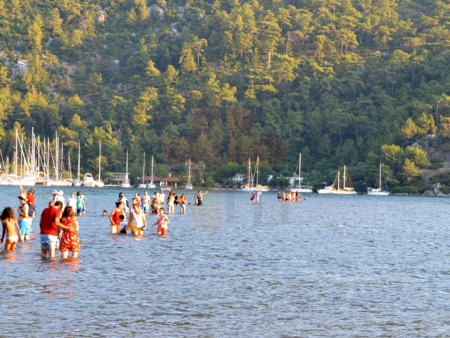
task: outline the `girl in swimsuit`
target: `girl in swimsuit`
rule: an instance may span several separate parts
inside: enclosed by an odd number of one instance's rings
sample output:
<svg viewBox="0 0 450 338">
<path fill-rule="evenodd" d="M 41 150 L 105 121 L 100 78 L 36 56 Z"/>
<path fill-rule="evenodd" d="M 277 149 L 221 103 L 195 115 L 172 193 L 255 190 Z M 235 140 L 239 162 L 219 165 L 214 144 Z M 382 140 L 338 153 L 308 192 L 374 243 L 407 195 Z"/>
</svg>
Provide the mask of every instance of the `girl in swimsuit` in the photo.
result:
<svg viewBox="0 0 450 338">
<path fill-rule="evenodd" d="M 167 225 L 169 222 L 168 216 L 164 214 L 164 209 L 162 208 L 159 209 L 159 214 L 158 219 L 152 226 L 152 228 L 156 226 L 157 224 L 157 234 L 160 235 L 166 236 L 167 234 Z"/>
<path fill-rule="evenodd" d="M 23 241 L 18 223 L 14 215 L 13 209 L 9 207 L 6 207 L 0 216 L 0 218 L 2 221 L 3 230 L 1 239 L 1 243 L 3 244 L 5 235 L 6 233 L 5 251 L 15 251 L 16 246 L 19 240 L 22 242 Z"/>
</svg>

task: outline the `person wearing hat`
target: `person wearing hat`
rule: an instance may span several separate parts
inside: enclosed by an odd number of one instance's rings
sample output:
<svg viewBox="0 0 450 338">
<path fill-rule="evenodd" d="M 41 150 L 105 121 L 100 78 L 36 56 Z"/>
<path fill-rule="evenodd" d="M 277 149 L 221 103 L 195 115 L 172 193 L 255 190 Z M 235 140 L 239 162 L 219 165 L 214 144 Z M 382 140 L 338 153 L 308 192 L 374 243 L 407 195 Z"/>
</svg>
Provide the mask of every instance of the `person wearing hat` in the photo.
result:
<svg viewBox="0 0 450 338">
<path fill-rule="evenodd" d="M 29 213 L 30 216 L 31 214 L 33 215 L 29 217 L 30 225 L 30 230 L 29 228 L 30 234 L 32 231 L 32 222 L 35 216 L 36 211 L 35 204 L 35 198 L 34 193 L 35 195 L 35 190 L 32 188 L 30 188 L 26 193 L 22 186 L 21 184 L 20 186 L 20 192 L 21 196 L 22 194 L 26 195 L 26 197 L 28 205 L 32 211 L 32 212 Z"/>
<path fill-rule="evenodd" d="M 18 220 L 18 224 L 20 229 L 22 241 L 28 241 L 30 238 L 29 234 L 30 232 L 29 206 L 27 200 L 26 194 L 22 194 L 18 196 L 20 204 L 18 208 L 18 213 L 19 215 Z"/>
<path fill-rule="evenodd" d="M 50 202 L 54 202 L 61 201 L 61 203 L 63 204 L 62 211 L 64 208 L 65 204 L 65 200 L 63 196 L 63 194 L 64 194 L 62 190 L 60 191 L 54 190 L 52 193 L 52 198 Z"/>
</svg>

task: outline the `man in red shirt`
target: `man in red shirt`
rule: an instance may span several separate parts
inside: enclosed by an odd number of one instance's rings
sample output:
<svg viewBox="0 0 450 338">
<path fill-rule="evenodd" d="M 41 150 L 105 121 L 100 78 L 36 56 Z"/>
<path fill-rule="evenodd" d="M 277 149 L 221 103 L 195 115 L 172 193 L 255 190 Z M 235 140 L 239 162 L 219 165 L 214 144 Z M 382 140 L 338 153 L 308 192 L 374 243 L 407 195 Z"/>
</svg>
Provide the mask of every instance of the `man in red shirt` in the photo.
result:
<svg viewBox="0 0 450 338">
<path fill-rule="evenodd" d="M 49 207 L 43 210 L 40 220 L 40 225 L 41 253 L 42 257 L 46 257 L 47 253 L 49 253 L 50 258 L 54 258 L 55 256 L 56 247 L 58 231 L 58 227 L 60 224 L 61 213 L 62 205 L 62 201 L 56 201 L 52 207 L 53 202 L 50 202 Z"/>
</svg>

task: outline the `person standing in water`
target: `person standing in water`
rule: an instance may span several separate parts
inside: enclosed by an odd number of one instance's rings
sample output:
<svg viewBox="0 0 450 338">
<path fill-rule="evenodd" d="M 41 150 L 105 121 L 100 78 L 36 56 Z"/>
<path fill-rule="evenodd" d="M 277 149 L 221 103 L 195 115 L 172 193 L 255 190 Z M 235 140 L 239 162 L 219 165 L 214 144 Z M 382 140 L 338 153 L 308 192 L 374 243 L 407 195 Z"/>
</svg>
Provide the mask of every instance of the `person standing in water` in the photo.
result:
<svg viewBox="0 0 450 338">
<path fill-rule="evenodd" d="M 112 234 L 116 234 L 120 226 L 121 220 L 120 221 L 120 216 L 124 216 L 124 220 L 125 218 L 125 213 L 123 210 L 123 203 L 121 202 L 116 202 L 116 208 L 114 208 L 110 214 L 110 233 Z"/>
<path fill-rule="evenodd" d="M 50 258 L 54 258 L 55 254 L 58 232 L 58 227 L 61 223 L 59 221 L 61 217 L 62 201 L 57 201 L 55 202 L 51 201 L 48 208 L 44 209 L 42 212 L 40 220 L 40 226 L 41 254 L 44 258 L 49 252 Z"/>
<path fill-rule="evenodd" d="M 78 234 L 79 228 L 77 219 L 71 206 L 67 206 L 64 210 L 59 227 L 63 229 L 63 233 L 60 240 L 60 244 L 61 258 L 65 259 L 69 257 L 68 256 L 69 251 L 72 252 L 72 258 L 77 258 L 80 250 L 80 242 Z"/>
<path fill-rule="evenodd" d="M 76 214 L 77 216 L 81 216 L 83 213 L 85 209 L 85 201 L 80 192 L 77 193 L 76 206 Z"/>
<path fill-rule="evenodd" d="M 26 199 L 30 209 L 29 216 L 29 224 L 30 226 L 29 231 L 31 234 L 32 230 L 32 222 L 34 218 L 36 213 L 35 204 L 35 190 L 31 188 L 26 192 L 25 191 L 22 186 L 21 184 L 20 186 L 20 194 L 22 195 L 26 195 Z"/>
<path fill-rule="evenodd" d="M 144 195 L 141 200 L 142 206 L 142 210 L 143 208 L 144 213 L 148 213 L 150 208 L 150 195 L 149 197 L 147 190 L 146 192 L 145 190 Z"/>
<path fill-rule="evenodd" d="M 5 251 L 15 251 L 15 249 L 19 240 L 22 242 L 22 237 L 20 229 L 17 221 L 14 215 L 14 210 L 10 207 L 6 207 L 3 211 L 0 216 L 2 223 L 2 227 L 3 229 L 1 239 L 1 244 L 3 244 L 5 239 L 5 235 L 6 233 Z"/>
<path fill-rule="evenodd" d="M 146 220 L 145 215 L 143 211 L 140 207 L 140 205 L 137 199 L 133 197 L 132 202 L 132 206 L 130 209 L 130 214 L 129 221 L 128 223 L 133 235 L 138 236 L 143 236 L 146 225 Z"/>
<path fill-rule="evenodd" d="M 174 214 L 175 202 L 175 193 L 171 192 L 170 191 L 168 198 L 168 214 Z"/>
<path fill-rule="evenodd" d="M 18 208 L 18 222 L 20 229 L 23 242 L 24 241 L 28 241 L 30 238 L 29 234 L 30 232 L 30 225 L 29 210 L 29 206 L 26 199 L 26 195 L 22 195 L 24 194 L 18 196 L 20 204 Z"/>
<path fill-rule="evenodd" d="M 157 226 L 157 234 L 159 235 L 166 236 L 167 234 L 167 226 L 169 222 L 169 220 L 167 216 L 164 212 L 164 208 L 160 208 L 158 212 L 158 218 L 156 222 L 152 225 L 152 228 L 156 226 Z"/>
<path fill-rule="evenodd" d="M 197 200 L 197 204 L 198 206 L 202 206 L 203 196 L 207 194 L 209 192 L 207 191 L 203 193 L 199 190 L 196 195 Z"/>
<path fill-rule="evenodd" d="M 178 201 L 180 206 L 180 214 L 184 214 L 186 213 L 186 209 L 187 199 L 185 194 L 181 194 L 183 195 L 180 197 Z"/>
</svg>

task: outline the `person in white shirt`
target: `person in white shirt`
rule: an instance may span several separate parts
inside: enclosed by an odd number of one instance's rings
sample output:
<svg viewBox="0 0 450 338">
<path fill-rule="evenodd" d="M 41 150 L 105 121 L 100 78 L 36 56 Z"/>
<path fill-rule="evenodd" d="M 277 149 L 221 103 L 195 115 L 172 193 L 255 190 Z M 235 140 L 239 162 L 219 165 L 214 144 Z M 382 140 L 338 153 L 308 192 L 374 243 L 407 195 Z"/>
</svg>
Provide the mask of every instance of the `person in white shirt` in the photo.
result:
<svg viewBox="0 0 450 338">
<path fill-rule="evenodd" d="M 160 201 L 160 206 L 163 207 L 164 207 L 166 197 L 163 191 L 164 190 L 161 190 L 159 195 Z"/>
<path fill-rule="evenodd" d="M 67 205 L 71 207 L 72 207 L 72 208 L 75 212 L 77 208 L 77 200 L 75 196 L 75 192 L 71 193 L 71 197 L 67 200 Z"/>
<path fill-rule="evenodd" d="M 130 211 L 129 204 L 128 200 L 127 199 L 123 194 L 121 191 L 119 194 L 119 202 L 122 202 L 123 204 L 123 208 L 124 212 L 128 212 Z"/>
</svg>

